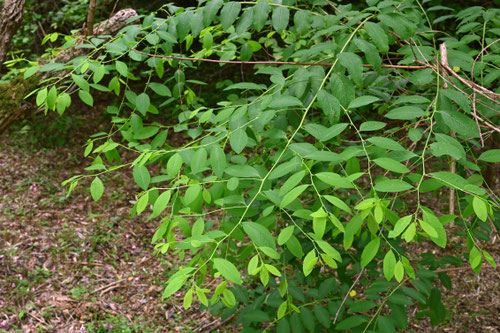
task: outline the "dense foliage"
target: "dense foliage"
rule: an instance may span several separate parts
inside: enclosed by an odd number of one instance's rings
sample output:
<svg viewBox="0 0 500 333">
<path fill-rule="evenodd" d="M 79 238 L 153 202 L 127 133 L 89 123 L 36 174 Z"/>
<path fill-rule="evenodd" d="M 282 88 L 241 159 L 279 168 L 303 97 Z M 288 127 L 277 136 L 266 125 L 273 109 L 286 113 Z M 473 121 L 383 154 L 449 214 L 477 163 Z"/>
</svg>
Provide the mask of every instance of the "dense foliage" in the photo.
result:
<svg viewBox="0 0 500 333">
<path fill-rule="evenodd" d="M 498 96 L 500 11 L 475 7 L 460 10 L 413 1 L 388 1 L 368 0 L 362 6 L 338 5 L 326 0 L 255 2 L 213 0 L 199 2 L 198 8 L 182 8 L 171 5 L 131 23 L 110 41 L 105 36 L 91 37 L 81 47 L 89 48 L 89 55 L 64 63 L 37 64 L 24 72 L 25 79 L 39 71 L 65 71 L 63 76 L 45 81 L 35 93 L 37 106 L 63 114 L 76 98 L 93 107 L 97 98 L 111 101 L 105 110 L 110 116 L 109 131 L 92 134 L 84 151 L 93 161 L 84 174 L 68 179 L 69 191 L 90 178 L 90 194 L 97 201 L 104 193 L 106 175 L 119 168 L 129 168 L 140 190 L 130 215 L 145 214 L 159 226 L 152 240 L 161 255 L 177 254 L 186 261 L 166 280 L 165 299 L 182 289 L 186 309 L 198 303 L 226 319 L 235 312 L 244 332 L 264 331 L 364 331 L 391 332 L 408 328 L 408 307 L 418 307 L 417 317 L 428 316 L 434 326 L 448 317 L 436 281 L 451 288 L 446 272 L 433 272 L 447 265 L 463 265 L 463 257 L 477 273 L 486 264 L 497 265 L 482 245 L 499 226 L 498 197 L 491 189 L 496 179 L 484 175 L 500 158 L 500 149 L 494 149 L 498 138 Z M 418 242 L 429 248 L 449 246 L 451 227 L 460 240 L 456 256 L 439 256 L 439 251 L 417 254 Z M 168 137 L 182 132 L 184 145 L 172 145 Z M 76 41 L 68 34 L 63 49 Z M 450 27 L 446 32 L 435 29 L 443 24 Z M 58 36 L 48 35 L 46 39 L 56 43 Z M 207 283 L 218 276 L 217 285 Z"/>
</svg>

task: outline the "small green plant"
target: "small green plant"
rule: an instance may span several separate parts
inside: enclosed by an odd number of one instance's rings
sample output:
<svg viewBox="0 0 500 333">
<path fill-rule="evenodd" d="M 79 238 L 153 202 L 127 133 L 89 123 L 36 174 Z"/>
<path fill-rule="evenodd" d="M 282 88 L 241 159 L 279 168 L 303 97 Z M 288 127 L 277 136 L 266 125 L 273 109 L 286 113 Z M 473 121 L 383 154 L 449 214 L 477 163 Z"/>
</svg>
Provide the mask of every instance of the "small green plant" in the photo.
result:
<svg viewBox="0 0 500 333">
<path fill-rule="evenodd" d="M 485 165 L 500 162 L 500 151 L 489 143 L 498 135 L 498 99 L 495 84 L 500 72 L 495 63 L 500 51 L 497 37 L 500 11 L 473 6 L 445 17 L 454 28 L 446 35 L 433 28 L 443 19 L 429 19 L 437 12 L 449 10 L 441 6 L 426 8 L 418 1 L 366 1 L 366 6 L 336 5 L 329 1 L 270 1 L 244 2 L 215 0 L 199 2 L 198 8 L 182 8 L 169 4 L 158 12 L 144 17 L 141 24 L 129 24 L 115 39 L 82 44 L 92 50 L 88 56 L 58 66 L 69 74 L 44 83 L 36 93 L 36 105 L 63 114 L 76 97 L 92 108 L 96 90 L 117 97 L 105 110 L 112 118 L 108 131 L 91 135 L 83 153 L 93 160 L 85 175 L 77 175 L 66 181 L 70 191 L 89 178 L 91 196 L 97 202 L 105 192 L 104 175 L 128 167 L 139 189 L 130 216 L 149 213 L 148 220 L 160 221 L 152 241 L 160 254 L 175 253 L 186 263 L 167 279 L 163 297 L 167 299 L 182 290 L 185 309 L 199 303 L 224 319 L 236 314 L 243 331 L 314 332 L 326 331 L 389 332 L 408 329 L 408 308 L 417 308 L 416 318 L 429 317 L 433 326 L 449 318 L 436 281 L 451 289 L 451 281 L 445 272 L 435 271 L 448 265 L 461 266 L 466 261 L 477 274 L 486 263 L 496 268 L 495 260 L 482 246 L 498 228 L 499 199 L 484 178 Z M 243 81 L 204 82 L 195 74 L 205 66 L 216 72 L 222 65 L 241 72 Z M 451 225 L 460 239 L 457 257 L 415 251 L 416 247 L 443 248 L 449 246 Z M 137 154 L 133 161 L 122 163 L 121 154 L 126 151 Z M 179 143 L 168 138 L 182 132 L 187 141 Z M 53 63 L 39 69 L 54 69 Z M 217 284 L 206 284 L 215 277 Z"/>
</svg>

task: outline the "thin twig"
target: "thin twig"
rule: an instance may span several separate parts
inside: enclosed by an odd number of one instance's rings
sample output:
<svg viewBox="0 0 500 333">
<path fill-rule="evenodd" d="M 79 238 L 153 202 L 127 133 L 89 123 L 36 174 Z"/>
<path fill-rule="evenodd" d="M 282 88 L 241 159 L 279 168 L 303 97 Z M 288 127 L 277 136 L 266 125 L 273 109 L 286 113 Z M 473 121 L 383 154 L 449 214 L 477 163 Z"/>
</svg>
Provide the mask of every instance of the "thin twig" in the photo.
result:
<svg viewBox="0 0 500 333">
<path fill-rule="evenodd" d="M 432 271 L 435 273 L 447 272 L 456 271 L 460 271 L 464 270 L 473 269 L 469 266 L 464 266 L 462 267 L 455 267 L 439 269 Z M 487 267 L 483 267 L 482 269 L 494 269 L 496 268 L 489 266 L 485 266 Z"/>
<path fill-rule="evenodd" d="M 350 293 L 355 286 L 359 281 L 360 278 L 364 272 L 365 268 L 363 267 L 353 283 L 347 292 L 339 307 L 337 311 L 334 319 L 333 324 L 335 324 L 337 320 L 341 310 L 343 306 L 350 294 Z"/>
</svg>

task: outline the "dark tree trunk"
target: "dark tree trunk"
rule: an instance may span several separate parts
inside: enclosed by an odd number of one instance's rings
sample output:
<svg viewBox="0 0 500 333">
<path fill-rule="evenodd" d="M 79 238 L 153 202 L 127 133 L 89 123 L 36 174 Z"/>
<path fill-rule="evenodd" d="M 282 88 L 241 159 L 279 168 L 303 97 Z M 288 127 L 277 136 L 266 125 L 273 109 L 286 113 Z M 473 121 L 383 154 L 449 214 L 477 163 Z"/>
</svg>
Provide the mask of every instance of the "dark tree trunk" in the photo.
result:
<svg viewBox="0 0 500 333">
<path fill-rule="evenodd" d="M 44 73 L 44 75 L 38 73 L 27 80 L 24 80 L 22 74 L 10 82 L 0 86 L 0 134 L 6 130 L 12 123 L 23 118 L 23 116 L 33 107 L 23 98 L 29 93 L 35 89 L 40 81 L 50 74 Z M 125 26 L 127 21 L 137 16 L 137 13 L 132 9 L 126 9 L 118 12 L 112 17 L 94 26 L 93 35 L 115 35 L 119 30 Z M 59 63 L 64 63 L 74 58 L 85 54 L 86 49 L 77 47 L 76 46 L 85 40 L 81 37 L 81 41 L 77 43 L 70 48 L 60 53 L 52 62 Z M 0 20 L 0 27 L 2 23 Z"/>
<path fill-rule="evenodd" d="M 0 73 L 2 69 L 2 65 L 6 58 L 7 53 L 10 47 L 12 38 L 15 34 L 19 28 L 22 22 L 23 17 L 23 13 L 26 0 L 5 0 L 3 7 L 0 8 Z"/>
</svg>

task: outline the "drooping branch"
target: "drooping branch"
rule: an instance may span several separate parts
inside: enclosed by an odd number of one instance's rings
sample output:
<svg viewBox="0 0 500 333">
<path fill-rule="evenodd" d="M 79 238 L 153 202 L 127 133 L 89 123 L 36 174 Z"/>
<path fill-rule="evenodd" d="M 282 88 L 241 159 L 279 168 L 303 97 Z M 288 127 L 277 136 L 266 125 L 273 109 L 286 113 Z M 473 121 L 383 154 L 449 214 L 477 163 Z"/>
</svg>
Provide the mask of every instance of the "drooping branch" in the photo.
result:
<svg viewBox="0 0 500 333">
<path fill-rule="evenodd" d="M 22 118 L 32 108 L 29 103 L 24 100 L 25 96 L 36 88 L 38 83 L 45 78 L 40 73 L 31 77 L 27 80 L 24 80 L 22 74 L 8 84 L 0 85 L 0 134 L 8 128 L 10 124 Z M 95 25 L 93 31 L 95 35 L 114 35 L 125 26 L 128 21 L 139 15 L 132 9 L 126 9 L 120 11 L 110 18 Z M 71 47 L 61 52 L 54 58 L 48 61 L 59 63 L 65 63 L 76 57 L 83 55 L 88 50 L 77 46 L 85 41 L 83 34 L 77 35 L 78 41 Z M 47 63 L 47 58 L 42 60 Z M 13 1 L 7 0 L 8 3 Z M 0 21 L 0 25 L 4 22 Z"/>
</svg>

